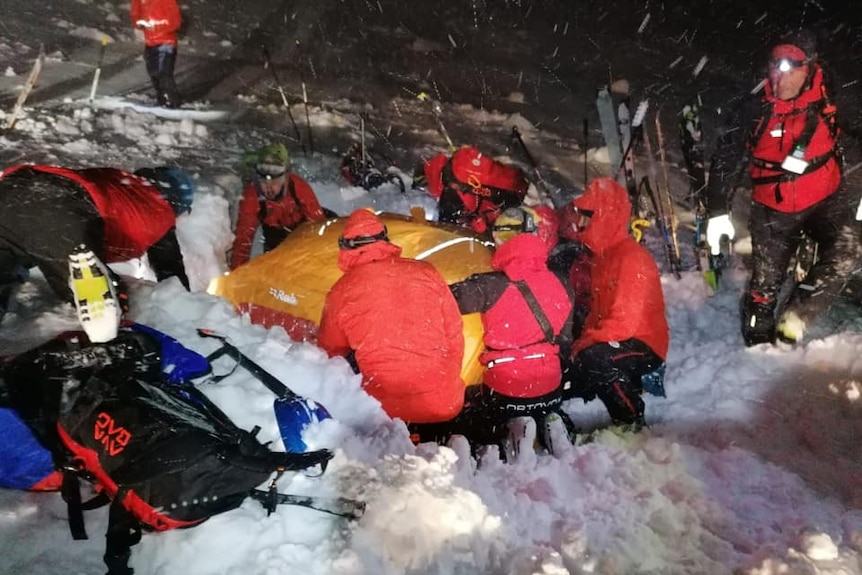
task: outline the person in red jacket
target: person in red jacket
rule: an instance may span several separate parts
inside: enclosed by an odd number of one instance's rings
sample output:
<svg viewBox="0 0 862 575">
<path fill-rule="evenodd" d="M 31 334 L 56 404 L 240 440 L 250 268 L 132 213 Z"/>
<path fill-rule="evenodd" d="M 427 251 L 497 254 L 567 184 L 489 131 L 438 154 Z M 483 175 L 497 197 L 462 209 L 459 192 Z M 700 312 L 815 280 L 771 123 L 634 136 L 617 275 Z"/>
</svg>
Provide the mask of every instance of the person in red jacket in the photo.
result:
<svg viewBox="0 0 862 575">
<path fill-rule="evenodd" d="M 104 264 L 123 262 L 146 255 L 159 281 L 175 275 L 188 290 L 189 284 L 175 230 L 177 214 L 189 209 L 190 190 L 182 190 L 175 180 L 163 176 L 164 172 L 177 169 L 159 168 L 150 171 L 154 177 L 150 180 L 119 169 L 103 167 L 77 170 L 58 166 L 38 165 L 16 165 L 0 171 L 0 211 L 5 215 L 0 222 L 0 269 L 0 277 L 9 276 L 9 269 L 39 267 L 53 291 L 62 299 L 71 301 L 73 295 L 69 285 L 69 256 L 78 245 L 85 245 Z"/>
<path fill-rule="evenodd" d="M 604 403 L 614 424 L 630 424 L 637 429 L 644 425 L 644 404 L 640 394 L 646 390 L 663 396 L 662 377 L 669 344 L 669 330 L 665 314 L 665 306 L 658 268 L 651 254 L 628 234 L 631 205 L 626 189 L 611 178 L 601 178 L 590 182 L 583 195 L 573 200 L 573 208 L 578 214 L 578 238 L 590 252 L 590 270 L 591 305 L 583 330 L 572 347 L 572 363 L 564 375 L 564 396 L 580 397 L 587 401 L 597 397 Z"/>
<path fill-rule="evenodd" d="M 481 313 L 486 348 L 478 360 L 485 366 L 483 382 L 477 393 L 482 395 L 470 401 L 478 403 L 486 429 L 477 431 L 469 422 L 463 434 L 482 443 L 496 443 L 493 428 L 502 429 L 512 420 L 524 417 L 529 419 L 518 423 L 534 428 L 537 420 L 540 424 L 542 442 L 551 450 L 550 440 L 545 434 L 546 418 L 553 414 L 554 419 L 569 418 L 558 409 L 562 403 L 561 382 L 561 349 L 570 349 L 573 312 L 572 294 L 565 281 L 549 270 L 547 263 L 549 253 L 557 238 L 556 215 L 552 209 L 522 207 L 506 209 L 493 223 L 492 234 L 497 246 L 491 264 L 495 271 L 477 274 L 450 286 L 462 314 Z"/>
<path fill-rule="evenodd" d="M 520 206 L 527 193 L 529 184 L 521 170 L 503 164 L 484 154 L 475 147 L 464 146 L 449 157 L 443 154 L 431 158 L 422 165 L 422 172 L 414 182 L 414 186 L 425 185 L 429 194 L 438 201 L 438 221 L 468 226 L 478 234 L 486 233 L 493 222 L 505 208 Z"/>
<path fill-rule="evenodd" d="M 323 221 L 326 217 L 323 209 L 309 184 L 299 176 L 287 170 L 288 152 L 284 144 L 271 144 L 259 151 L 254 176 L 245 188 L 239 203 L 235 234 L 229 268 L 233 269 L 248 262 L 251 256 L 255 233 L 259 226 L 263 226 L 264 252 L 274 249 L 301 223 L 307 221 Z"/>
<path fill-rule="evenodd" d="M 130 10 L 131 20 L 135 28 L 143 30 L 145 43 L 144 58 L 148 74 L 155 89 L 159 105 L 168 108 L 178 108 L 181 104 L 174 78 L 174 71 L 177 54 L 177 33 L 182 24 L 180 10 L 176 0 L 132 0 Z"/>
<path fill-rule="evenodd" d="M 460 376 L 464 348 L 463 321 L 448 286 L 438 271 L 429 263 L 400 257 L 401 248 L 389 242 L 386 228 L 373 212 L 360 208 L 349 216 L 339 243 L 340 249 L 338 263 L 344 274 L 333 286 L 326 297 L 318 334 L 318 344 L 331 356 L 344 356 L 362 377 L 364 390 L 379 401 L 388 415 L 410 423 L 431 423 L 445 421 L 455 416 L 463 406 L 465 385 Z"/>
<path fill-rule="evenodd" d="M 841 109 L 833 100 L 817 55 L 816 37 L 809 30 L 799 30 L 780 38 L 770 51 L 768 73 L 762 97 L 747 99 L 731 114 L 712 160 L 706 193 L 710 216 L 707 226 L 707 239 L 714 254 L 720 253 L 720 240 L 725 236 L 732 240 L 735 233 L 729 210 L 734 192 L 747 170 L 752 184 L 752 200 L 748 226 L 751 236 L 752 272 L 748 289 L 743 299 L 742 334 L 746 346 L 774 342 L 776 337 L 792 343 L 801 341 L 807 328 L 841 293 L 860 259 L 859 190 L 850 186 L 843 173 L 844 151 L 859 156 L 858 144 L 843 136 L 838 120 Z M 790 264 L 805 235 L 817 244 L 817 259 L 784 303 L 780 297 Z"/>
</svg>

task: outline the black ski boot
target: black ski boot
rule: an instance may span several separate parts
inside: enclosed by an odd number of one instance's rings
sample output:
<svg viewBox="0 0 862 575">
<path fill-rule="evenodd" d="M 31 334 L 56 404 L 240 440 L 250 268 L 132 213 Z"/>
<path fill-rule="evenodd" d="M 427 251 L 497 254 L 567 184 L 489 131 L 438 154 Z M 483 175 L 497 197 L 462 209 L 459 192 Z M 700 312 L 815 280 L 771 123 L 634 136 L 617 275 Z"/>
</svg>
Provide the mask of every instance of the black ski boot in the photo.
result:
<svg viewBox="0 0 862 575">
<path fill-rule="evenodd" d="M 640 395 L 640 391 L 635 389 L 628 379 L 624 377 L 602 386 L 597 391 L 597 395 L 607 409 L 614 426 L 626 426 L 633 431 L 639 431 L 646 426 L 644 415 L 645 405 Z"/>
<path fill-rule="evenodd" d="M 775 306 L 775 299 L 752 292 L 746 298 L 742 320 L 742 333 L 745 344 L 748 347 L 764 343 L 774 343 L 776 335 Z"/>
</svg>

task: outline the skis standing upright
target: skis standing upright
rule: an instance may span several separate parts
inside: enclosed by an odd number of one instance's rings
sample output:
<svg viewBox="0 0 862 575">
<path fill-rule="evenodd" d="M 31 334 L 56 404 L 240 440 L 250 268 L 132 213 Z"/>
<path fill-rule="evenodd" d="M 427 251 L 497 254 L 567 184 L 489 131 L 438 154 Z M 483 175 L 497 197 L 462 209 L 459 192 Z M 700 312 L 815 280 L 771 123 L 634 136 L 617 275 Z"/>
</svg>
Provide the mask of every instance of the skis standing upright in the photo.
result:
<svg viewBox="0 0 862 575">
<path fill-rule="evenodd" d="M 622 151 L 620 143 L 619 127 L 616 118 L 614 108 L 613 101 L 607 86 L 603 86 L 598 92 L 596 103 L 603 135 L 606 146 L 608 151 L 608 155 L 611 168 L 611 176 L 614 177 L 614 173 L 622 162 Z"/>
<path fill-rule="evenodd" d="M 695 218 L 695 233 L 693 247 L 697 269 L 703 272 L 706 283 L 713 290 L 718 289 L 722 255 L 713 256 L 706 241 L 705 226 L 708 219 L 708 211 L 705 200 L 706 178 L 703 136 L 699 105 L 696 101 L 684 106 L 681 112 L 679 124 L 679 132 L 682 151 L 690 182 L 690 197 Z"/>
<path fill-rule="evenodd" d="M 621 139 L 621 145 L 624 152 L 622 159 L 621 167 L 623 171 L 626 187 L 634 210 L 638 212 L 637 197 L 638 195 L 637 184 L 634 173 L 634 158 L 632 141 L 633 139 L 631 115 L 629 104 L 629 98 L 625 98 L 619 105 L 617 114 Z"/>
</svg>

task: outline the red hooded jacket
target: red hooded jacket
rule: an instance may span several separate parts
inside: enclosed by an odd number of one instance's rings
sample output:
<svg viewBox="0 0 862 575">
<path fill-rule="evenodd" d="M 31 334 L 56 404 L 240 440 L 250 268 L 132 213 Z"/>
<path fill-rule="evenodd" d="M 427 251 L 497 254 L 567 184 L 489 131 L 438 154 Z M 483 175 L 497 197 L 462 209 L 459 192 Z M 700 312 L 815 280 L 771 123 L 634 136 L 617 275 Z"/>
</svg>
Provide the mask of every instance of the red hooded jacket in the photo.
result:
<svg viewBox="0 0 862 575">
<path fill-rule="evenodd" d="M 650 347 L 662 359 L 666 359 L 669 342 L 669 330 L 665 314 L 665 306 L 659 271 L 650 253 L 629 236 L 628 229 L 631 207 L 627 192 L 620 184 L 609 178 L 599 178 L 590 183 L 584 193 L 573 201 L 575 208 L 594 211 L 591 221 L 577 236 L 591 250 L 591 308 L 580 336 L 575 342 L 572 349 L 573 355 L 596 343 L 638 339 Z"/>
<path fill-rule="evenodd" d="M 572 302 L 569 293 L 559 278 L 547 268 L 547 260 L 551 246 L 535 234 L 519 234 L 499 247 L 492 258 L 492 266 L 499 271 L 474 275 L 451 287 L 462 313 L 482 312 L 486 350 L 479 358 L 486 367 L 483 381 L 486 386 L 508 397 L 532 398 L 551 393 L 559 387 L 561 379 L 560 349 L 556 341 L 548 341 L 539 321 L 515 283 L 521 281 L 526 283 L 549 322 L 556 338 L 571 343 Z"/>
<path fill-rule="evenodd" d="M 292 229 L 304 221 L 321 221 L 325 219 L 325 215 L 310 185 L 296 174 L 288 173 L 287 187 L 276 200 L 264 199 L 258 191 L 257 181 L 250 182 L 244 190 L 239 205 L 230 267 L 233 269 L 249 261 L 255 233 L 259 225 Z M 261 206 L 262 201 L 266 206 Z"/>
<path fill-rule="evenodd" d="M 138 21 L 144 21 L 151 25 L 143 27 L 145 42 L 145 46 L 155 46 L 168 44 L 177 45 L 177 33 L 182 23 L 180 10 L 176 0 L 132 0 L 130 10 L 132 25 L 138 29 Z"/>
<path fill-rule="evenodd" d="M 823 73 L 819 66 L 815 66 L 811 87 L 792 100 L 781 100 L 773 94 L 771 84 L 766 82 L 763 108 L 770 112 L 762 117 L 755 131 L 755 139 L 752 143 L 752 158 L 750 173 L 754 185 L 752 199 L 780 212 L 793 213 L 804 210 L 836 192 L 840 187 L 841 175 L 836 149 L 837 127 L 831 129 L 823 115 L 835 112 L 833 108 L 830 112 L 823 84 Z M 807 173 L 798 176 L 780 169 L 782 162 L 791 153 L 809 121 L 809 113 L 816 124 L 811 139 L 804 152 L 804 158 L 814 169 L 819 159 L 823 164 Z M 773 181 L 780 177 L 785 180 Z"/>
<path fill-rule="evenodd" d="M 171 206 L 161 195 L 157 188 L 147 180 L 130 173 L 115 168 L 93 168 L 77 170 L 55 166 L 24 164 L 2 170 L 4 176 L 25 168 L 60 176 L 74 181 L 87 191 L 100 214 L 104 224 L 106 263 L 116 263 L 140 257 L 176 225 L 176 216 Z"/>
<path fill-rule="evenodd" d="M 372 396 L 379 400 L 387 414 L 410 423 L 431 423 L 449 420 L 463 408 L 465 386 L 460 376 L 464 347 L 463 324 L 456 302 L 439 272 L 429 263 L 400 257 L 401 247 L 382 240 L 354 249 L 342 249 L 339 254 L 339 266 L 345 273 L 334 285 L 327 295 L 318 334 L 318 344 L 332 356 L 346 356 L 352 351 L 363 378 L 363 387 Z"/>
</svg>

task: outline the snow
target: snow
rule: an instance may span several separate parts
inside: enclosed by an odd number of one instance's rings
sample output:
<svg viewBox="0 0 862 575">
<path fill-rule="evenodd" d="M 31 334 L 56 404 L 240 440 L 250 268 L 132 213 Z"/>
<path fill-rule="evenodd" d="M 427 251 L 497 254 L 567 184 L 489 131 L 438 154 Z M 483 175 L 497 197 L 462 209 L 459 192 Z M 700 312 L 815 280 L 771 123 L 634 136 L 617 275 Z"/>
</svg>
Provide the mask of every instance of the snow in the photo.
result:
<svg viewBox="0 0 862 575">
<path fill-rule="evenodd" d="M 605 430 L 565 453 L 508 465 L 484 458 L 478 468 L 458 447 L 412 446 L 403 422 L 390 420 L 360 386 L 360 380 L 342 359 L 332 359 L 311 343 L 291 341 L 283 331 L 252 325 L 226 302 L 205 294 L 209 280 L 225 272 L 223 253 L 231 245 L 231 218 L 241 186 L 238 164 L 241 153 L 282 134 L 255 123 L 176 121 L 126 109 L 91 110 L 77 103 L 90 89 L 87 81 L 77 93 L 29 107 L 14 129 L 0 136 L 3 164 L 31 161 L 127 167 L 176 162 L 194 175 L 198 187 L 192 213 L 179 219 L 178 232 L 193 291 L 187 293 L 175 279 L 153 285 L 142 262 L 130 262 L 120 270 L 132 278 L 132 319 L 162 330 L 204 354 L 217 345 L 196 335 L 196 327 L 215 328 L 295 391 L 326 406 L 334 418 L 308 428 L 304 439 L 312 447 L 330 447 L 337 454 L 324 475 L 285 477 L 280 483 L 281 492 L 354 498 L 367 502 L 366 515 L 354 523 L 302 508 L 283 507 L 270 516 L 253 500 L 192 529 L 145 535 L 130 561 L 138 574 L 447 574 L 492 573 L 504 575 L 621 574 L 862 574 L 862 340 L 850 306 L 839 307 L 815 338 L 806 345 L 745 348 L 738 333 L 738 298 L 747 277 L 740 261 L 725 271 L 720 292 L 711 295 L 695 271 L 663 278 L 671 336 L 665 399 L 647 397 L 648 429 L 637 435 Z M 106 510 L 87 512 L 88 542 L 71 541 L 61 496 L 0 490 L 0 573 L 101 573 Z M 310 181 L 323 205 L 341 214 L 365 205 L 406 214 L 412 205 L 422 205 L 431 219 L 437 212 L 429 197 L 410 191 L 403 196 L 391 185 L 372 192 L 346 186 L 338 174 L 339 146 L 321 138 L 311 158 L 291 145 L 293 169 Z M 58 303 L 35 271 L 0 327 L 0 354 L 18 353 L 76 325 L 71 305 Z M 225 380 L 202 389 L 242 427 L 262 426 L 261 439 L 281 446 L 269 391 L 239 369 Z M 49 35 L 59 30 L 95 45 L 104 35 L 115 39 L 119 53 L 135 53 L 123 9 L 81 1 L 46 28 Z M 521 114 L 457 102 L 443 108 L 459 136 L 513 123 L 533 141 L 544 138 L 578 159 L 584 155 L 546 124 L 538 128 Z M 327 130 L 355 132 L 363 106 L 336 97 L 310 107 L 310 121 L 317 135 Z M 13 32 L 0 28 L 0 86 L 11 90 L 25 78 L 33 59 Z M 571 401 L 564 407 L 585 431 L 602 426 L 607 417 L 602 406 Z M 228 105 L 242 106 L 275 122 L 282 108 L 257 102 L 278 95 L 245 94 Z M 465 40 L 446 34 L 404 41 L 416 51 L 443 52 Z M 242 42 L 206 22 L 204 54 Z M 430 117 L 417 137 L 425 146 L 445 149 Z M 592 174 L 601 172 L 607 149 L 592 147 L 586 152 Z M 118 79 L 139 85 L 147 82 L 138 59 Z M 398 114 L 418 105 L 401 94 L 391 100 Z M 520 106 L 534 95 L 524 86 L 514 104 Z M 294 105 L 293 113 L 304 129 L 304 107 Z M 648 18 L 642 14 L 629 23 L 634 29 Z M 473 26 L 476 5 L 463 16 Z M 563 162 L 543 150 L 554 168 Z M 646 31 L 659 23 L 654 13 Z"/>
</svg>

